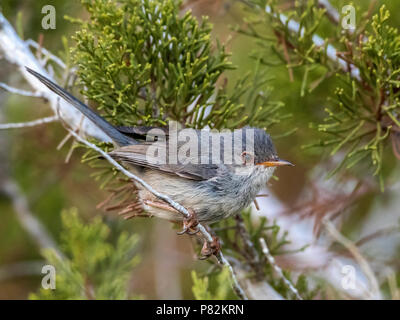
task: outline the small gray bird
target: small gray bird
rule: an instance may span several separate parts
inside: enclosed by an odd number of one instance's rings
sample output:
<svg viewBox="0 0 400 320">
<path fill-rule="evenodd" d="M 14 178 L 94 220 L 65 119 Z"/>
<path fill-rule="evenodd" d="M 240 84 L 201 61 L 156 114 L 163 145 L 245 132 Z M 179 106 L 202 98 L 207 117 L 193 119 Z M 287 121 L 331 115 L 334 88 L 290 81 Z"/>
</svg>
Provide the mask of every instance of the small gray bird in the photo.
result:
<svg viewBox="0 0 400 320">
<path fill-rule="evenodd" d="M 222 139 L 217 144 L 209 142 L 216 141 L 221 137 L 221 133 L 209 131 L 205 135 L 203 130 L 193 130 L 195 134 L 188 147 L 186 140 L 172 140 L 172 134 L 165 128 L 141 127 L 115 127 L 86 105 L 47 78 L 28 68 L 26 69 L 50 89 L 79 110 L 110 137 L 117 146 L 109 155 L 126 165 L 133 173 L 141 178 L 158 191 L 166 195 L 186 208 L 193 214 L 186 220 L 181 214 L 138 184 L 139 196 L 145 210 L 152 215 L 172 221 L 183 221 L 184 226 L 183 233 L 194 229 L 198 222 L 209 224 L 236 214 L 249 206 L 274 172 L 276 166 L 293 165 L 287 161 L 279 159 L 270 136 L 262 129 L 246 127 L 238 136 L 240 143 L 234 143 L 237 139 L 232 138 L 232 148 L 227 151 L 225 147 L 230 137 Z M 186 156 L 185 161 L 171 161 L 171 149 L 178 150 L 183 147 L 202 148 L 203 143 L 212 145 L 205 153 Z M 167 154 L 165 161 L 156 161 L 154 153 L 148 151 L 156 145 L 158 154 Z M 227 154 L 240 161 L 224 162 L 222 156 Z M 214 253 L 206 248 L 202 253 L 207 256 Z M 176 131 L 177 135 L 183 133 L 183 129 Z"/>
</svg>

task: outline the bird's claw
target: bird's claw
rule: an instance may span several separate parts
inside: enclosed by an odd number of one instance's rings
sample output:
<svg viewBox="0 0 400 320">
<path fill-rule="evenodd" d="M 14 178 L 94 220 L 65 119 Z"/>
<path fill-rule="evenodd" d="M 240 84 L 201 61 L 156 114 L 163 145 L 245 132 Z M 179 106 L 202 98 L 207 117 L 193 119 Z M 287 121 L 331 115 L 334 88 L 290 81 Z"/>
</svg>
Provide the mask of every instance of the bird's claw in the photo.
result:
<svg viewBox="0 0 400 320">
<path fill-rule="evenodd" d="M 203 260 L 204 260 L 208 258 L 213 255 L 217 255 L 221 248 L 221 245 L 218 237 L 214 236 L 213 235 L 213 240 L 210 244 L 205 238 L 204 243 L 201 252 L 201 257 L 198 259 Z"/>
<path fill-rule="evenodd" d="M 188 209 L 189 213 L 189 216 L 184 218 L 183 223 L 183 227 L 182 231 L 181 231 L 176 234 L 181 235 L 186 234 L 190 235 L 194 235 L 198 233 L 199 231 L 199 229 L 197 227 L 199 223 L 196 216 L 195 212 L 191 209 Z M 193 230 L 195 231 L 190 231 Z"/>
</svg>

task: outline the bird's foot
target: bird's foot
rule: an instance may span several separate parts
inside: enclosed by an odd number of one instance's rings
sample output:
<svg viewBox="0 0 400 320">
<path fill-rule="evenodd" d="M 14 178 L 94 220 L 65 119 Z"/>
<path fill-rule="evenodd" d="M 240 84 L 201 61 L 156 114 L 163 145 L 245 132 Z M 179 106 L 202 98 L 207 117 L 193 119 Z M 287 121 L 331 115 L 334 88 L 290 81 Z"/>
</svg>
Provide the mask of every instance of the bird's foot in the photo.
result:
<svg viewBox="0 0 400 320">
<path fill-rule="evenodd" d="M 208 258 L 213 255 L 217 255 L 219 252 L 221 248 L 221 245 L 218 237 L 214 236 L 213 235 L 213 240 L 210 244 L 205 238 L 204 243 L 201 251 L 201 255 L 200 260 L 204 260 Z"/>
<path fill-rule="evenodd" d="M 196 215 L 193 209 L 188 209 L 189 213 L 189 216 L 184 218 L 183 223 L 183 227 L 182 231 L 178 232 L 178 235 L 182 235 L 186 233 L 189 235 L 194 235 L 198 233 L 199 231 L 199 229 L 197 227 L 199 223 Z"/>
</svg>

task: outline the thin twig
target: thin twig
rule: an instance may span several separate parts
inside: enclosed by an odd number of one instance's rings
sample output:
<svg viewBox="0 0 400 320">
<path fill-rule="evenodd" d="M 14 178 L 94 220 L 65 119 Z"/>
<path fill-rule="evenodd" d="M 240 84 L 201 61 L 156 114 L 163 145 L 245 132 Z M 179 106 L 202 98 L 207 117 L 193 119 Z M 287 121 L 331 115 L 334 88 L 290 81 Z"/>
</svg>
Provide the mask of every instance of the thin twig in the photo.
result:
<svg viewBox="0 0 400 320">
<path fill-rule="evenodd" d="M 76 143 L 77 142 L 73 141 L 67 154 L 65 161 L 67 164 L 72 156 L 74 150 L 75 150 Z M 85 117 L 82 113 L 81 121 L 76 131 L 79 135 L 79 133 L 82 128 L 82 124 Z"/>
<path fill-rule="evenodd" d="M 4 83 L 0 83 L 0 88 L 2 88 L 7 91 L 11 93 L 17 94 L 23 96 L 31 97 L 46 98 L 40 92 L 36 92 L 28 91 L 12 87 Z"/>
<path fill-rule="evenodd" d="M 361 254 L 356 246 L 348 239 L 342 235 L 328 219 L 324 218 L 323 220 L 323 224 L 330 235 L 334 239 L 340 243 L 349 250 L 364 272 L 370 283 L 373 292 L 375 297 L 379 296 L 380 292 L 378 282 L 373 272 L 365 258 Z"/>
<path fill-rule="evenodd" d="M 283 25 L 287 25 L 288 29 L 292 32 L 302 34 L 304 29 L 300 25 L 296 20 L 290 19 L 284 14 L 275 13 L 274 16 L 280 20 Z M 333 61 L 337 61 L 343 70 L 347 71 L 348 64 L 342 59 L 337 56 L 337 51 L 335 47 L 330 44 L 328 44 L 326 48 L 327 57 Z M 319 47 L 325 47 L 325 40 L 316 34 L 313 34 L 312 40 L 315 45 Z M 361 80 L 360 76 L 360 72 L 358 68 L 353 65 L 350 73 L 352 77 L 358 80 Z M 327 14 L 332 15 L 337 17 L 333 11 L 337 11 L 329 4 L 329 11 L 327 8 Z M 271 14 L 271 8 L 268 4 L 264 9 L 267 14 Z M 254 8 L 254 5 L 248 1 L 242 0 L 242 2 L 251 7 Z M 323 3 L 327 5 L 328 1 L 319 1 Z"/>
<path fill-rule="evenodd" d="M 59 120 L 58 116 L 51 116 L 43 118 L 27 122 L 17 123 L 12 123 L 0 124 L 0 130 L 12 129 L 16 129 L 28 127 L 32 127 L 41 125 L 58 121 Z"/>
<path fill-rule="evenodd" d="M 287 63 L 287 67 L 289 75 L 290 82 L 294 82 L 294 79 L 293 70 L 291 66 L 291 61 L 287 46 L 286 41 L 286 39 L 282 36 L 279 37 L 281 38 L 280 40 L 282 44 L 283 48 L 284 57 L 285 57 Z"/>
<path fill-rule="evenodd" d="M 256 198 L 253 200 L 253 202 L 257 211 L 260 211 L 260 208 Z"/>
<path fill-rule="evenodd" d="M 48 58 L 52 60 L 57 64 L 63 69 L 66 69 L 67 67 L 65 63 L 58 57 L 40 45 L 35 41 L 31 39 L 29 39 L 24 42 L 29 46 L 33 47 L 37 50 L 41 50 L 39 51 Z"/>
<path fill-rule="evenodd" d="M 269 262 L 274 269 L 275 271 L 278 275 L 284 282 L 290 290 L 296 297 L 299 300 L 303 300 L 298 291 L 290 281 L 291 280 L 287 279 L 283 273 L 282 269 L 277 265 L 274 258 L 271 254 L 265 241 L 264 238 L 260 238 L 259 241 L 262 248 L 262 250 L 264 254 L 267 258 Z"/>
<path fill-rule="evenodd" d="M 48 72 L 37 58 L 32 53 L 27 43 L 20 38 L 14 29 L 1 12 L 0 13 L 0 52 L 9 63 L 17 66 L 21 74 L 32 87 L 34 92 L 40 93 L 45 98 L 49 101 L 51 108 L 55 114 L 58 100 L 58 96 L 37 79 L 29 73 L 26 69 L 26 66 L 40 73 L 49 78 L 51 78 Z M 79 111 L 66 101 L 64 100 L 60 102 L 60 110 L 63 117 L 71 127 L 75 128 L 79 125 L 82 113 Z M 104 142 L 111 142 L 111 139 L 91 121 L 86 118 L 82 127 L 83 127 L 85 135 L 90 136 Z"/>
<path fill-rule="evenodd" d="M 31 261 L 27 261 L 14 263 L 0 267 L 0 282 L 4 281 L 8 281 L 12 279 L 29 276 L 37 276 L 41 274 L 42 267 L 48 263 L 43 260 L 33 260 Z"/>
<path fill-rule="evenodd" d="M 329 19 L 335 24 L 338 25 L 340 20 L 340 15 L 336 9 L 332 6 L 328 0 L 318 0 L 318 5 L 326 10 L 326 14 Z"/>
<path fill-rule="evenodd" d="M 54 249 L 57 254 L 61 257 L 63 257 L 63 255 L 57 246 L 51 235 L 47 231 L 40 221 L 36 218 L 29 208 L 27 199 L 21 191 L 17 184 L 13 180 L 9 179 L 4 181 L 0 187 L 5 194 L 11 199 L 16 215 L 21 224 L 22 227 L 27 231 L 39 248 L 50 248 Z"/>
<path fill-rule="evenodd" d="M 355 243 L 356 246 L 359 247 L 372 240 L 377 238 L 390 235 L 396 233 L 400 232 L 400 226 L 391 226 L 393 227 L 388 227 L 380 229 L 364 237 L 356 242 Z"/>
<path fill-rule="evenodd" d="M 231 284 L 234 291 L 239 298 L 243 300 L 248 300 L 248 298 L 246 294 L 240 285 L 237 279 L 234 269 L 224 256 L 220 250 L 217 254 L 217 258 L 221 264 L 222 263 L 225 267 L 227 267 L 231 275 Z"/>
<path fill-rule="evenodd" d="M 84 139 L 71 129 L 66 128 L 70 133 L 73 136 L 80 142 L 101 154 L 103 158 L 107 160 L 111 164 L 118 170 L 131 179 L 142 186 L 158 198 L 164 201 L 186 217 L 191 216 L 188 210 L 165 195 L 159 192 L 154 189 L 148 184 L 143 180 L 130 172 L 123 167 L 110 156 L 100 148 Z M 216 256 L 216 257 L 220 264 L 222 264 L 228 268 L 231 274 L 232 286 L 234 290 L 238 297 L 244 300 L 247 300 L 247 297 L 240 285 L 237 279 L 234 271 L 232 267 L 229 263 L 224 256 L 220 250 Z M 197 227 L 200 232 L 209 243 L 213 241 L 212 237 L 205 228 L 205 227 L 200 224 Z"/>
<path fill-rule="evenodd" d="M 0 135 L 0 144 L 3 148 L 0 148 L 0 192 L 2 193 L 10 199 L 14 210 L 16 219 L 32 239 L 35 244 L 40 248 L 53 248 L 58 256 L 63 257 L 62 253 L 61 253 L 51 235 L 46 229 L 44 225 L 41 223 L 40 219 L 31 212 L 28 201 L 25 195 L 21 190 L 15 180 L 9 175 L 10 169 L 10 152 L 8 152 L 8 142 L 5 135 Z M 8 276 L 18 275 L 18 269 L 14 264 L 13 272 L 12 274 L 4 273 L 5 269 L 0 270 L 0 279 L 4 279 Z M 3 121 L 3 109 L 0 109 L 0 121 Z M 0 101 L 2 98 L 0 94 Z"/>
<path fill-rule="evenodd" d="M 239 213 L 235 218 L 237 223 L 236 227 L 238 233 L 242 239 L 245 252 L 250 265 L 253 269 L 258 280 L 262 279 L 264 275 L 263 268 L 264 267 L 259 255 L 255 247 L 247 230 L 242 216 Z"/>
<path fill-rule="evenodd" d="M 69 132 L 60 142 L 57 147 L 56 150 L 61 150 L 61 149 L 65 144 L 71 137 L 71 135 Z"/>
<path fill-rule="evenodd" d="M 299 33 L 302 34 L 304 29 L 300 25 L 297 21 L 290 19 L 286 16 L 282 14 L 276 13 L 274 16 L 280 20 L 282 24 L 287 25 L 288 29 L 295 33 Z M 339 63 L 340 67 L 344 70 L 347 71 L 348 66 L 347 62 L 337 56 L 337 51 L 335 47 L 330 44 L 326 45 L 326 53 L 328 58 Z M 325 47 L 325 40 L 318 35 L 314 34 L 312 40 L 316 46 L 321 47 Z M 361 80 L 360 73 L 359 69 L 352 65 L 352 68 L 350 72 L 351 76 L 357 80 Z M 265 13 L 271 14 L 271 7 L 267 5 L 265 8 Z"/>
</svg>

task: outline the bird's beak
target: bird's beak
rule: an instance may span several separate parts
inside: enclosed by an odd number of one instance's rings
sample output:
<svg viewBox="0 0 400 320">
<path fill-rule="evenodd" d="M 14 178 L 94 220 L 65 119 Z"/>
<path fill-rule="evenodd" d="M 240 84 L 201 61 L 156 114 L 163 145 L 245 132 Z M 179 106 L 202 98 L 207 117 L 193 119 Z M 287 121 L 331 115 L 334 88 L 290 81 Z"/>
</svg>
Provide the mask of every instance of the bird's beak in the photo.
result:
<svg viewBox="0 0 400 320">
<path fill-rule="evenodd" d="M 294 166 L 291 162 L 285 160 L 279 159 L 276 160 L 263 162 L 261 163 L 256 164 L 258 165 L 262 165 L 266 167 L 287 166 L 285 165 Z"/>
</svg>

